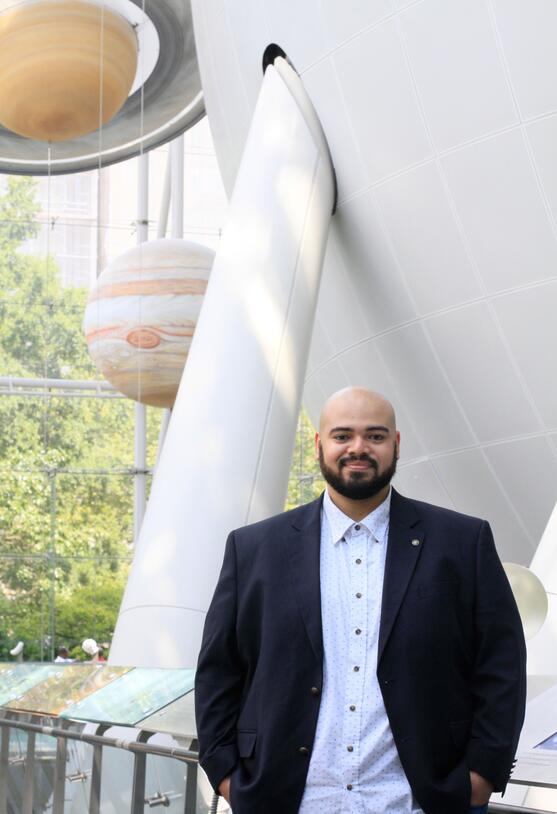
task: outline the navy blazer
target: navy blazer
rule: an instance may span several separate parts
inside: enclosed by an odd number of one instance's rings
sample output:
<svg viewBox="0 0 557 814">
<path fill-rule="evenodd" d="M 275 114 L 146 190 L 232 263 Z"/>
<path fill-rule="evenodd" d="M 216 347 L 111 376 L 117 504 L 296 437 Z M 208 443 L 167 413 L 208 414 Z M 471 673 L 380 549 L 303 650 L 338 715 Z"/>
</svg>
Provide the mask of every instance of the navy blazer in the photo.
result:
<svg viewBox="0 0 557 814">
<path fill-rule="evenodd" d="M 516 605 L 487 522 L 407 498 L 393 490 L 380 624 L 377 673 L 395 743 L 412 791 L 425 814 L 464 814 L 470 806 L 470 769 L 491 781 L 499 792 L 504 790 L 510 774 L 524 716 L 525 698 L 525 642 Z M 323 671 L 319 553 L 322 497 L 309 504 L 230 533 L 221 573 L 206 619 L 195 684 L 196 712 L 201 764 L 215 790 L 225 776 L 231 775 L 231 802 L 235 814 L 296 814 L 302 799 L 318 718 Z"/>
</svg>

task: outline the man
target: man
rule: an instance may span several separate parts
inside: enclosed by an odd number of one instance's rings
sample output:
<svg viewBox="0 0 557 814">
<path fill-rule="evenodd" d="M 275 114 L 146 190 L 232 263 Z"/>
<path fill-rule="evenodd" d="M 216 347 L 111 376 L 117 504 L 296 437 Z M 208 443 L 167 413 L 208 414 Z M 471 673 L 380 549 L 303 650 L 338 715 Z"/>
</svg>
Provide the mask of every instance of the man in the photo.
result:
<svg viewBox="0 0 557 814">
<path fill-rule="evenodd" d="M 315 443 L 327 489 L 318 501 L 230 533 L 216 593 L 207 615 L 196 680 L 196 707 L 201 763 L 215 789 L 231 802 L 234 814 L 461 814 L 486 811 L 491 792 L 505 790 L 525 712 L 525 646 L 520 618 L 487 522 L 402 497 L 390 485 L 399 456 L 400 438 L 391 404 L 376 393 L 351 387 L 332 396 L 324 407 Z"/>
<path fill-rule="evenodd" d="M 73 663 L 74 659 L 71 658 L 68 649 L 64 646 L 60 646 L 57 651 L 57 655 L 53 662 L 58 663 Z"/>
</svg>

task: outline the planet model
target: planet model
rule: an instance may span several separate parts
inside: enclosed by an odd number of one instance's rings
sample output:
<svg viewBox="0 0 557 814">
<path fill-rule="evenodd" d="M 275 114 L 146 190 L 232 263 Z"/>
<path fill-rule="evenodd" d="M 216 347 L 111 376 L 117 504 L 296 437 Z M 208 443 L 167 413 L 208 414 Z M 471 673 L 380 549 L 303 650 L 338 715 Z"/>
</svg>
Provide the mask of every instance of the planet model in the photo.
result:
<svg viewBox="0 0 557 814">
<path fill-rule="evenodd" d="M 0 124 L 25 138 L 56 142 L 78 137 L 94 131 L 111 120 L 125 102 L 132 86 L 137 67 L 137 39 L 133 27 L 120 15 L 108 7 L 85 0 L 45 0 L 41 2 L 23 2 L 4 10 L 0 15 Z"/>
<path fill-rule="evenodd" d="M 214 255 L 213 250 L 198 244 L 178 239 L 161 239 L 140 244 L 121 255 L 102 272 L 88 299 L 83 323 L 86 340 L 93 360 L 101 372 L 116 389 L 133 399 L 152 406 L 172 407 L 174 402 L 205 292 Z"/>
</svg>

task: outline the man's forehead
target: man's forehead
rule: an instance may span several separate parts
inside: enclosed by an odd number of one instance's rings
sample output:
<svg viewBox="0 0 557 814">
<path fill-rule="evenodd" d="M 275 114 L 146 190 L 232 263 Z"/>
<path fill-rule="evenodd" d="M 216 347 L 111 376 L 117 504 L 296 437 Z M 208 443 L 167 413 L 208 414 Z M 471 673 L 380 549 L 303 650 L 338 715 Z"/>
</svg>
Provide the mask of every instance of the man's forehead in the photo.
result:
<svg viewBox="0 0 557 814">
<path fill-rule="evenodd" d="M 347 428 L 358 428 L 392 424 L 392 412 L 387 404 L 382 404 L 378 403 L 374 405 L 368 404 L 353 405 L 341 404 L 331 404 L 322 416 L 322 423 L 327 426 L 341 426 Z"/>
</svg>

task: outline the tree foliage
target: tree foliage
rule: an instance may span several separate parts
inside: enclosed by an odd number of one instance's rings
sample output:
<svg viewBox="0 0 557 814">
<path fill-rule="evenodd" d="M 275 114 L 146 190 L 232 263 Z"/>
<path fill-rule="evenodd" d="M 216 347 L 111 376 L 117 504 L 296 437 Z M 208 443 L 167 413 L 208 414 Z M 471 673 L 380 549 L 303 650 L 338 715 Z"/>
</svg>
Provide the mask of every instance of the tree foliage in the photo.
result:
<svg viewBox="0 0 557 814">
<path fill-rule="evenodd" d="M 26 642 L 26 658 L 49 657 L 60 643 L 73 645 L 90 636 L 105 640 L 113 629 L 131 552 L 132 532 L 133 403 L 123 399 L 68 398 L 49 394 L 46 390 L 34 397 L 0 396 L 0 659 L 19 638 Z M 21 251 L 22 244 L 37 234 L 35 187 L 33 179 L 9 177 L 6 193 L 0 198 L 0 376 L 88 379 L 99 377 L 86 348 L 81 325 L 87 293 L 84 289 L 63 287 L 53 258 L 36 258 Z M 86 606 L 94 590 L 101 604 Z"/>
</svg>

